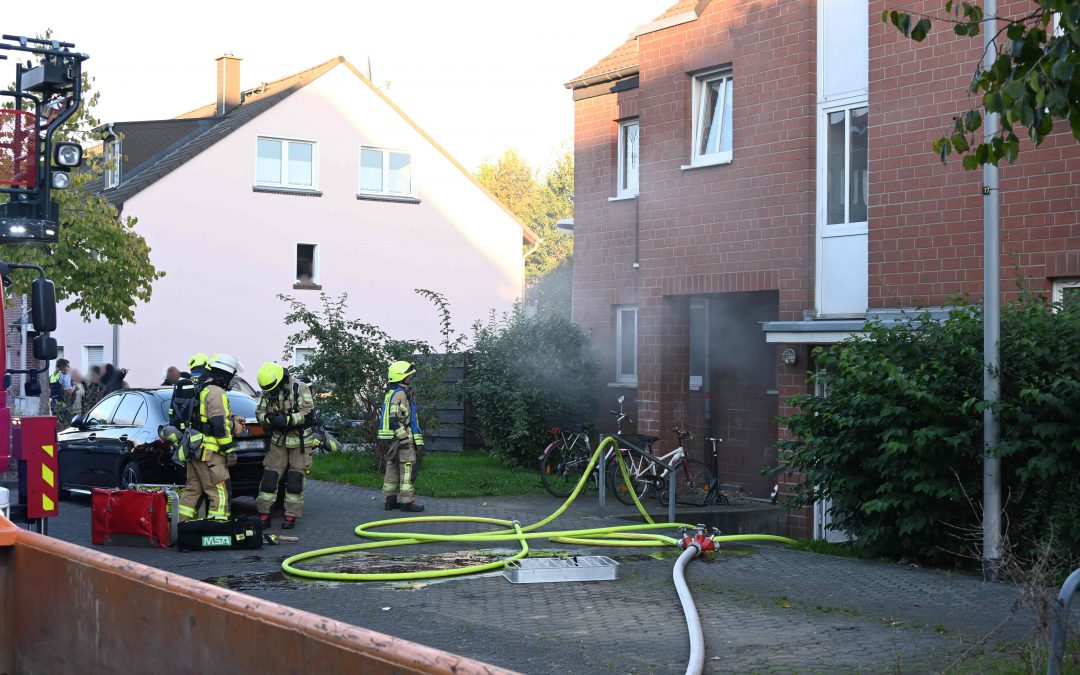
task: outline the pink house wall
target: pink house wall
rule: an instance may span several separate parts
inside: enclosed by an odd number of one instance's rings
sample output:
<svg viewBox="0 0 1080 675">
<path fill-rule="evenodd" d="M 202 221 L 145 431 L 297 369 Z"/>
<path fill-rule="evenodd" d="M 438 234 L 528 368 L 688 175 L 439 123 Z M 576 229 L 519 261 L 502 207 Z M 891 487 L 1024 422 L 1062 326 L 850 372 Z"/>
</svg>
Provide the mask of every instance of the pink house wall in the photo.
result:
<svg viewBox="0 0 1080 675">
<path fill-rule="evenodd" d="M 462 331 L 492 310 L 507 310 L 520 294 L 523 270 L 520 226 L 345 65 L 338 65 L 125 203 L 123 214 L 139 218 L 138 230 L 152 247 L 151 260 L 168 275 L 155 283 L 152 301 L 137 308 L 135 324 L 120 328 L 120 364 L 130 369 L 128 380 L 137 387 L 158 384 L 163 366 L 182 365 L 193 352 L 229 352 L 243 361 L 250 381 L 262 360 L 282 360 L 283 344 L 291 331 L 284 323 L 285 305 L 275 296 L 288 293 L 312 306 L 318 303 L 318 291 L 293 289 L 296 243 L 319 244 L 319 279 L 324 292 L 334 296 L 347 291 L 351 316 L 378 325 L 396 337 L 439 340 L 437 317 L 430 304 L 412 291 L 416 288 L 436 289 L 449 299 L 456 327 Z M 317 186 L 322 197 L 254 193 L 256 142 L 259 135 L 316 141 Z M 357 200 L 361 144 L 412 152 L 414 186 L 420 205 Z M 103 320 L 85 324 L 77 315 L 65 314 L 55 335 L 73 364 L 83 369 L 82 345 L 104 345 L 106 362 L 112 359 L 112 329 Z"/>
</svg>

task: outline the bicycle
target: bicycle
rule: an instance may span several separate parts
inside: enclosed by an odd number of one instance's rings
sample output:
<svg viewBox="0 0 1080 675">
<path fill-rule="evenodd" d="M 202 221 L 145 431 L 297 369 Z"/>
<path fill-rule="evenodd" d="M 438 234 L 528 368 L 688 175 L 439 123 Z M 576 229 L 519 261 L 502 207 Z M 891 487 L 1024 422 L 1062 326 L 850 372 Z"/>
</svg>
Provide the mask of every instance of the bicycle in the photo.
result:
<svg viewBox="0 0 1080 675">
<path fill-rule="evenodd" d="M 571 424 L 553 423 L 549 431 L 555 438 L 538 456 L 541 481 L 544 487 L 553 497 L 563 498 L 568 497 L 579 481 L 593 453 L 589 432 L 595 426 L 587 423 Z"/>
<path fill-rule="evenodd" d="M 673 428 L 679 444 L 674 451 L 658 457 L 652 453 L 653 444 L 659 440 L 657 436 L 638 435 L 638 439 L 645 447 L 641 448 L 628 441 L 621 433 L 621 421 L 630 419 L 622 411 L 620 399 L 620 411 L 616 414 L 620 425 L 615 437 L 629 448 L 620 447 L 619 451 L 623 458 L 634 494 L 640 502 L 648 498 L 650 491 L 655 490 L 661 504 L 667 505 L 670 499 L 668 478 L 670 469 L 675 471 L 675 502 L 695 506 L 705 506 L 709 496 L 708 488 L 714 483 L 713 473 L 702 463 L 688 458 L 682 442 L 693 438 L 693 433 Z M 608 463 L 607 480 L 609 488 L 621 502 L 631 506 L 634 502 L 631 490 L 623 479 L 621 470 L 617 461 Z"/>
<path fill-rule="evenodd" d="M 715 437 L 707 437 L 705 440 L 711 443 L 712 460 L 712 464 L 715 468 L 715 472 L 713 478 L 708 487 L 707 493 L 706 504 L 711 505 L 719 505 L 726 506 L 730 504 L 730 500 L 723 492 L 720 486 L 719 477 L 718 458 L 717 443 L 723 442 L 723 439 Z"/>
</svg>

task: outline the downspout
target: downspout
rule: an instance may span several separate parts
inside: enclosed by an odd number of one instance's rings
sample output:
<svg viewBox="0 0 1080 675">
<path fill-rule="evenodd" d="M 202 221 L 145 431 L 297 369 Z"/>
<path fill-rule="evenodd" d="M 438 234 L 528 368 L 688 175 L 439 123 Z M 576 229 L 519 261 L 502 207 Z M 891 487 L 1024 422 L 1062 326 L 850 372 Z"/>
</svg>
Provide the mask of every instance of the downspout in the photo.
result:
<svg viewBox="0 0 1080 675">
<path fill-rule="evenodd" d="M 523 254 L 523 263 L 526 262 L 529 257 L 537 251 L 539 246 L 543 241 L 542 237 L 538 237 L 531 248 Z M 525 299 L 526 282 L 523 266 L 523 273 L 521 295 L 523 302 Z"/>
</svg>

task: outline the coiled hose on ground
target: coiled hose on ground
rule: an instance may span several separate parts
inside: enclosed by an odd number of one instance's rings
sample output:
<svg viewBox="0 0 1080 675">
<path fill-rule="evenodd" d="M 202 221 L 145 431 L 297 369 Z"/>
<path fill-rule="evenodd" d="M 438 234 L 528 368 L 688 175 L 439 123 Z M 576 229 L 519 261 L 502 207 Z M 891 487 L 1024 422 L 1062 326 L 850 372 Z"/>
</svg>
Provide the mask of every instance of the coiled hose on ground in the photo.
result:
<svg viewBox="0 0 1080 675">
<path fill-rule="evenodd" d="M 442 578 L 502 569 L 506 562 L 526 557 L 529 552 L 528 539 L 546 539 L 553 542 L 589 546 L 655 547 L 679 545 L 678 539 L 648 531 L 694 526 L 680 523 L 656 523 L 641 504 L 632 488 L 628 490 L 646 523 L 573 530 L 538 531 L 561 516 L 584 488 L 596 464 L 609 448 L 617 443 L 616 438 L 608 437 L 599 444 L 571 494 L 553 513 L 538 522 L 525 526 L 514 520 L 468 516 L 425 516 L 398 518 L 374 521 L 358 525 L 355 529 L 356 536 L 377 541 L 312 550 L 288 557 L 282 564 L 282 570 L 289 575 L 316 580 L 349 581 L 400 581 Z M 510 557 L 493 562 L 447 569 L 412 572 L 370 573 L 336 572 L 305 569 L 297 564 L 331 555 L 390 547 L 437 542 L 492 543 L 517 541 L 521 549 Z M 477 523 L 505 528 L 488 532 L 446 535 L 409 532 L 382 531 L 381 528 L 405 524 L 446 522 Z M 713 537 L 716 542 L 761 541 L 793 543 L 791 539 L 773 535 L 744 534 Z M 624 483 L 629 487 L 632 483 L 620 453 L 615 452 Z M 684 610 L 690 622 L 690 613 L 684 602 Z"/>
</svg>

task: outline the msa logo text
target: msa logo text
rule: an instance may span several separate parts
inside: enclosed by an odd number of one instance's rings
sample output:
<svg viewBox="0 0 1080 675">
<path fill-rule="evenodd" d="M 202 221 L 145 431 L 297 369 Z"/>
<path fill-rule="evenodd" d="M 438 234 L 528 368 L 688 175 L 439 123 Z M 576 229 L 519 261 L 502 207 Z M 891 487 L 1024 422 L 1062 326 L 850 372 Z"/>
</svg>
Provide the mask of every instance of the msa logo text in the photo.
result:
<svg viewBox="0 0 1080 675">
<path fill-rule="evenodd" d="M 202 547 L 210 547 L 231 546 L 231 536 L 208 536 L 202 536 Z"/>
</svg>

